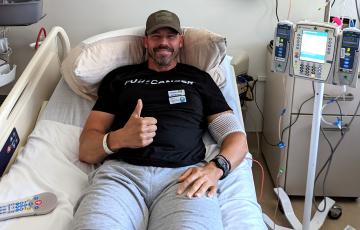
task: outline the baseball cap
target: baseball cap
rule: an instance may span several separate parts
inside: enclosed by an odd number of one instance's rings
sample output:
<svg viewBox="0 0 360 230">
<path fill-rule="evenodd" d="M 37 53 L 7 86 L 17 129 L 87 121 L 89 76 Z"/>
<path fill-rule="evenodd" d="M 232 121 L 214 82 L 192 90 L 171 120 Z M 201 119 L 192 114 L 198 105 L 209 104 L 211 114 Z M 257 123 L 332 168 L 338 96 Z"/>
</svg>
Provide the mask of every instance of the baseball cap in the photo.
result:
<svg viewBox="0 0 360 230">
<path fill-rule="evenodd" d="M 146 34 L 150 34 L 159 28 L 168 27 L 173 29 L 179 33 L 181 33 L 180 21 L 177 15 L 169 11 L 165 10 L 161 10 L 151 14 L 148 18 L 146 22 L 146 28 L 145 32 Z"/>
</svg>

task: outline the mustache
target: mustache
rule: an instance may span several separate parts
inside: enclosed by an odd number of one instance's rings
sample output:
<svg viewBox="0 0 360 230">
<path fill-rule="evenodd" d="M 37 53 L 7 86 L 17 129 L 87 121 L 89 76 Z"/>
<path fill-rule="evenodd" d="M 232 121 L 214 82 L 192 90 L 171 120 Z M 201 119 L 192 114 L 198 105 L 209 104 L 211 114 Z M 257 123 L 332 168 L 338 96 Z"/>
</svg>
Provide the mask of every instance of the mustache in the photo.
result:
<svg viewBox="0 0 360 230">
<path fill-rule="evenodd" d="M 160 50 L 166 50 L 172 52 L 174 52 L 174 49 L 168 46 L 162 45 L 159 46 L 153 49 L 155 53 L 156 52 Z"/>
</svg>

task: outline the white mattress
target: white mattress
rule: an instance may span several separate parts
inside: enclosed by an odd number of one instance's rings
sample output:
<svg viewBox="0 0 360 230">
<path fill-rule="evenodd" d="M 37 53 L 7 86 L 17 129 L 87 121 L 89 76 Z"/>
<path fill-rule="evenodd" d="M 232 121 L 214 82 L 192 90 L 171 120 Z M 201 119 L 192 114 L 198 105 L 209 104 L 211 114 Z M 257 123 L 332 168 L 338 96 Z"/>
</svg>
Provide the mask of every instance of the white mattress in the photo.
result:
<svg viewBox="0 0 360 230">
<path fill-rule="evenodd" d="M 0 202 L 4 202 L 46 191 L 54 192 L 58 198 L 58 206 L 52 213 L 42 216 L 28 217 L 0 222 L 0 229 L 12 230 L 23 229 L 45 229 L 58 230 L 69 229 L 69 224 L 72 218 L 74 204 L 87 184 L 87 175 L 94 167 L 78 161 L 78 140 L 85 120 L 94 103 L 76 96 L 62 79 L 58 85 L 38 123 L 29 138 L 28 142 L 7 175 L 3 176 L 0 182 Z M 256 200 L 256 195 L 254 187 L 251 168 L 252 164 L 250 152 L 246 159 L 224 180 L 219 183 L 219 196 L 225 229 L 267 229 L 263 223 L 261 209 Z M 234 98 L 232 88 L 234 83 L 229 81 L 223 92 L 232 108 L 236 111 L 242 121 L 241 115 L 236 107 L 236 101 L 229 98 Z M 212 158 L 219 150 L 216 144 L 211 144 L 211 140 L 207 135 L 205 139 L 207 150 L 207 157 Z"/>
</svg>

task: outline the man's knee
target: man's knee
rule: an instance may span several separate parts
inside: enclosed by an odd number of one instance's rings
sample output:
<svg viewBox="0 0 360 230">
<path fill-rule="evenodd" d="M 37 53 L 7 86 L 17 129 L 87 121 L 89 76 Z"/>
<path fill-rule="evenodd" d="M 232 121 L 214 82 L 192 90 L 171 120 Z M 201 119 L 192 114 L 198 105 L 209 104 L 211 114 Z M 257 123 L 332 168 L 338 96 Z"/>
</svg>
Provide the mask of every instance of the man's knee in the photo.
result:
<svg viewBox="0 0 360 230">
<path fill-rule="evenodd" d="M 148 210 L 142 196 L 134 184 L 121 179 L 119 176 L 115 177 L 106 177 L 100 173 L 91 177 L 91 183 L 87 190 L 80 198 L 74 209 L 73 229 L 146 229 L 148 218 Z"/>
</svg>

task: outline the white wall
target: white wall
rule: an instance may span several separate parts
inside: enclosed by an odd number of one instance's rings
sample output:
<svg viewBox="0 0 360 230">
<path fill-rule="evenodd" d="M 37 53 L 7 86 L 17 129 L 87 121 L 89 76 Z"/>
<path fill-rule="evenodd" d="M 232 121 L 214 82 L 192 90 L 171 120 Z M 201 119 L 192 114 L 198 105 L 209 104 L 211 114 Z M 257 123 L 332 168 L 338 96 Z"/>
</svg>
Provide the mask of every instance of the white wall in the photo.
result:
<svg viewBox="0 0 360 230">
<path fill-rule="evenodd" d="M 55 25 L 62 26 L 68 33 L 73 47 L 82 40 L 90 36 L 103 32 L 134 26 L 144 25 L 147 17 L 151 12 L 161 9 L 168 9 L 178 14 L 183 25 L 205 28 L 227 36 L 228 50 L 229 55 L 235 55 L 241 50 L 247 51 L 250 56 L 249 74 L 255 76 L 266 76 L 265 68 L 266 44 L 272 39 L 276 22 L 275 11 L 275 0 L 173 0 L 169 1 L 153 0 L 67 0 L 56 1 L 52 0 L 44 0 L 44 12 L 48 15 L 36 24 L 26 27 L 11 27 L 8 34 L 10 44 L 14 51 L 11 62 L 18 65 L 18 75 L 22 72 L 34 52 L 27 45 L 35 40 L 38 30 L 43 26 L 49 31 Z M 320 21 L 323 17 L 325 0 L 292 0 L 292 8 L 289 19 L 295 21 L 306 19 Z M 253 122 L 247 121 L 246 126 L 249 131 L 261 129 L 261 119 L 251 103 L 248 110 L 250 114 L 254 115 Z M 290 0 L 279 0 L 279 19 L 286 19 Z M 262 94 L 263 87 L 259 83 L 258 96 L 260 107 L 263 103 Z M 11 86 L 0 88 L 0 94 L 5 94 L 10 90 Z"/>
<path fill-rule="evenodd" d="M 331 15 L 336 16 L 343 17 L 341 16 L 347 17 L 354 18 L 352 19 L 357 19 L 355 0 L 336 0 L 336 1 L 331 11 Z M 360 5 L 360 0 L 358 0 L 358 2 Z M 359 10 L 360 10 L 360 6 L 359 6 Z M 355 20 L 357 21 L 359 20 Z"/>
</svg>

